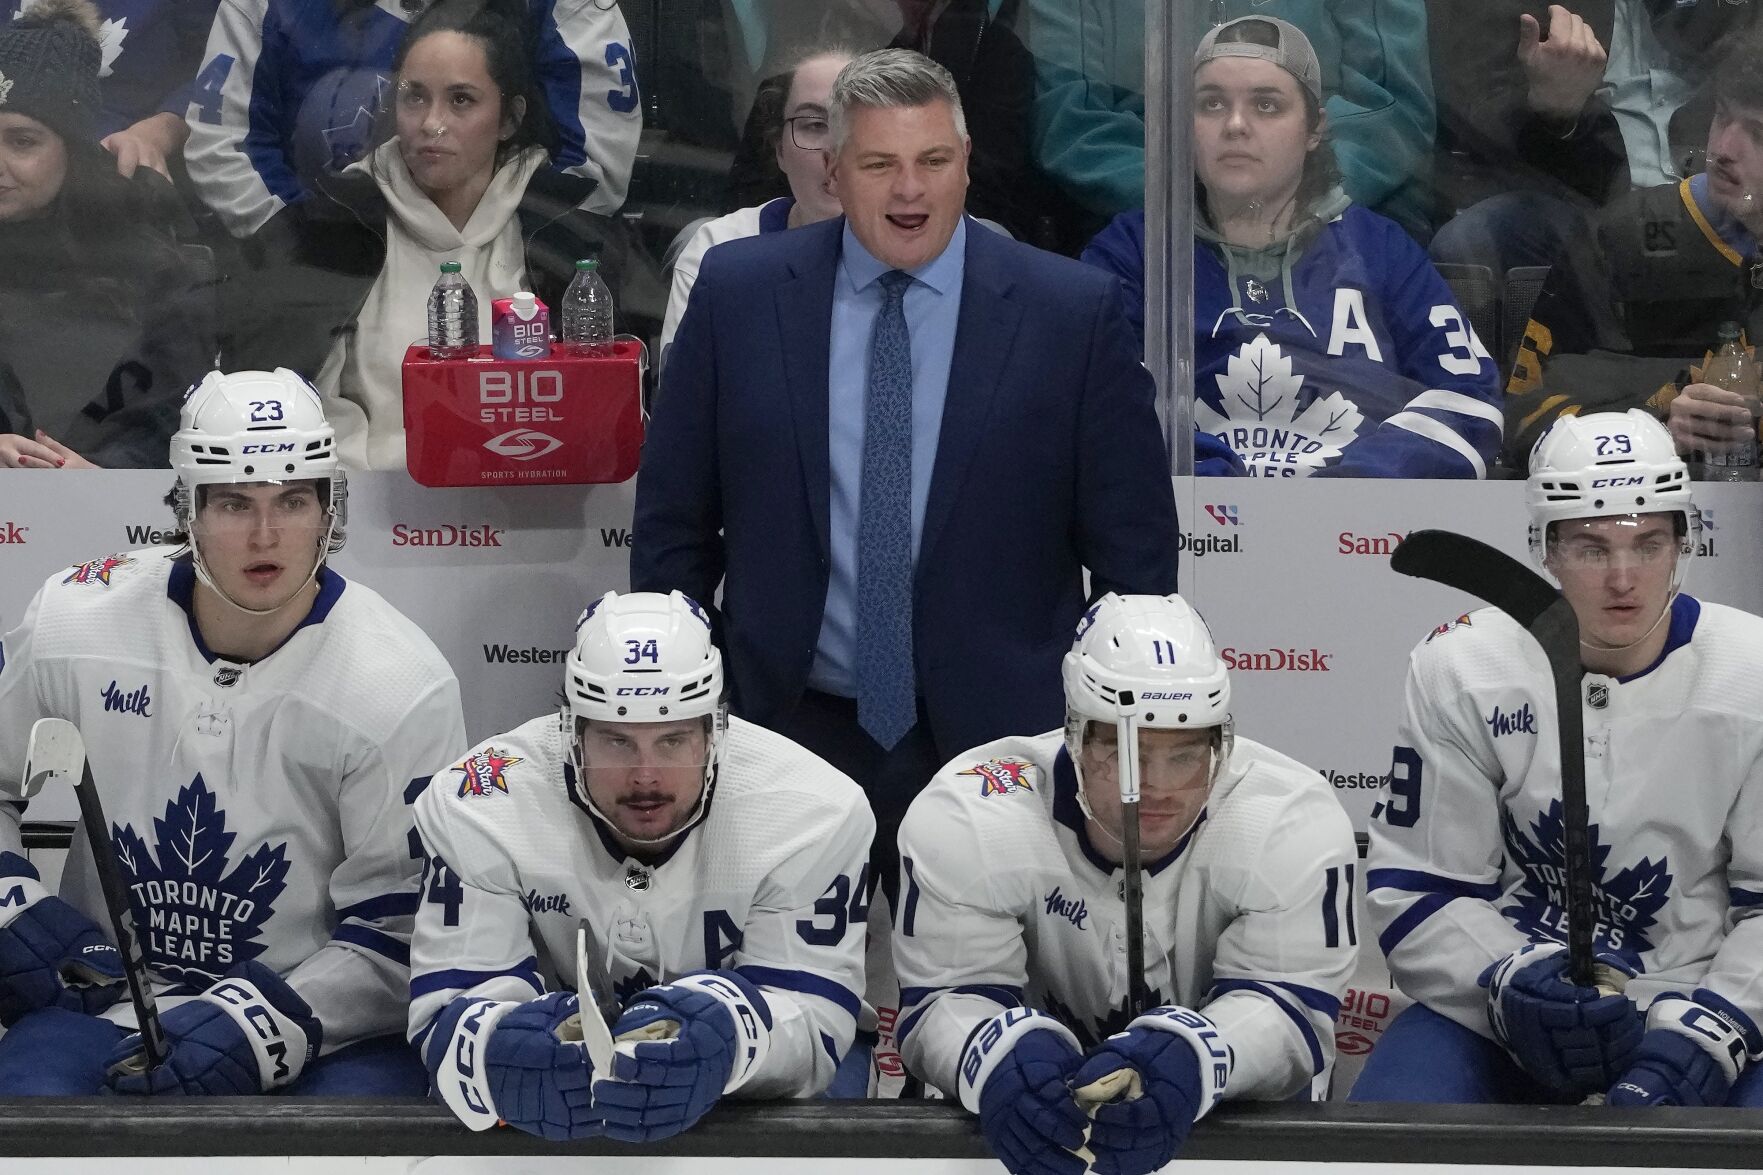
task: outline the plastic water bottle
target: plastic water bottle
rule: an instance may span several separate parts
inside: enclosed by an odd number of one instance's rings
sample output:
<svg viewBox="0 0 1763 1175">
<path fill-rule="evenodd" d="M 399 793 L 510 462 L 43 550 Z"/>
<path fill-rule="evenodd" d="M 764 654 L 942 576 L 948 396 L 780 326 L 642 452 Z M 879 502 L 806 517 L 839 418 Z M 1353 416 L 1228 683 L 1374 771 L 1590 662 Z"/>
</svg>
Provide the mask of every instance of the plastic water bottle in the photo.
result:
<svg viewBox="0 0 1763 1175">
<path fill-rule="evenodd" d="M 431 359 L 469 358 L 477 356 L 479 342 L 477 301 L 474 293 L 462 275 L 460 262 L 441 263 L 441 275 L 430 293 L 428 303 L 428 347 Z"/>
<path fill-rule="evenodd" d="M 614 352 L 614 309 L 611 293 L 598 272 L 598 261 L 590 259 L 576 261 L 576 275 L 562 296 L 561 317 L 562 339 L 565 351 L 572 355 L 598 357 L 611 356 Z"/>
<path fill-rule="evenodd" d="M 1744 398 L 1751 415 L 1751 432 L 1747 438 L 1721 450 L 1709 450 L 1703 456 L 1708 480 L 1737 482 L 1759 480 L 1759 449 L 1756 426 L 1759 410 L 1759 374 L 1757 361 L 1741 343 L 1741 327 L 1735 322 L 1723 322 L 1718 329 L 1718 349 L 1703 374 L 1703 382 L 1739 393 Z"/>
</svg>

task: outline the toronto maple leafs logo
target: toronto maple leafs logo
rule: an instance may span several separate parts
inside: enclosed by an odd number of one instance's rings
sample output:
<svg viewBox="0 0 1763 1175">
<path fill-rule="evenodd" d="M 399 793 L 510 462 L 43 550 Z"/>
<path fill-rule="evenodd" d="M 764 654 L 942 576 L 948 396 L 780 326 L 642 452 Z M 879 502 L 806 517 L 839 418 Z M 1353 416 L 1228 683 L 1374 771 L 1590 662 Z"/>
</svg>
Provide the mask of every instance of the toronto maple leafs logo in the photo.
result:
<svg viewBox="0 0 1763 1175">
<path fill-rule="evenodd" d="M 1098 1017 L 1082 1016 L 1049 992 L 1045 996 L 1045 1010 L 1072 1030 L 1086 1052 L 1107 1037 L 1124 1030 L 1135 1016 L 1128 1007 L 1128 997 Z M 1162 1006 L 1168 1002 L 1160 991 L 1152 989 L 1146 1008 Z"/>
<path fill-rule="evenodd" d="M 123 566 L 131 564 L 136 561 L 128 557 L 119 555 L 111 555 L 77 564 L 62 581 L 63 584 L 88 584 L 97 583 L 109 587 L 114 571 Z"/>
<path fill-rule="evenodd" d="M 1521 829 L 1509 810 L 1501 810 L 1502 833 L 1509 855 L 1525 876 L 1521 887 L 1501 912 L 1534 941 L 1566 941 L 1566 915 L 1564 830 L 1561 801 L 1555 799 L 1527 830 Z M 1597 948 L 1618 954 L 1638 971 L 1641 954 L 1654 948 L 1647 934 L 1666 901 L 1673 880 L 1665 856 L 1656 861 L 1646 858 L 1611 875 L 1606 872 L 1611 848 L 1600 841 L 1598 824 L 1588 828 L 1596 922 L 1594 933 Z"/>
<path fill-rule="evenodd" d="M 1195 403 L 1196 426 L 1221 438 L 1242 457 L 1252 476 L 1306 476 L 1341 453 L 1356 437 L 1363 418 L 1356 405 L 1338 391 L 1303 402 L 1304 377 L 1293 370 L 1291 359 L 1262 332 L 1241 346 L 1216 378 L 1220 410 L 1201 399 Z"/>
<path fill-rule="evenodd" d="M 260 843 L 229 870 L 229 854 L 237 835 L 227 830 L 225 814 L 199 773 L 165 808 L 164 817 L 154 819 L 152 850 L 130 824 L 112 827 L 117 854 L 149 966 L 164 977 L 194 989 L 206 988 L 234 966 L 257 957 L 266 947 L 258 938 L 285 886 L 290 867 L 285 844 Z"/>
<path fill-rule="evenodd" d="M 487 796 L 498 791 L 505 794 L 509 791 L 506 779 L 507 769 L 524 761 L 522 757 L 511 756 L 505 751 L 491 746 L 473 754 L 451 769 L 461 773 L 462 777 L 458 793 L 459 798 Z"/>
<path fill-rule="evenodd" d="M 979 763 L 956 774 L 960 776 L 975 776 L 983 780 L 980 792 L 982 797 L 1007 795 L 1015 791 L 1032 791 L 1033 765 L 1022 759 L 1006 757 Z"/>
<path fill-rule="evenodd" d="M 613 981 L 614 994 L 621 1006 L 627 1004 L 643 991 L 658 985 L 658 981 L 646 967 L 638 967 L 634 973 Z"/>
</svg>

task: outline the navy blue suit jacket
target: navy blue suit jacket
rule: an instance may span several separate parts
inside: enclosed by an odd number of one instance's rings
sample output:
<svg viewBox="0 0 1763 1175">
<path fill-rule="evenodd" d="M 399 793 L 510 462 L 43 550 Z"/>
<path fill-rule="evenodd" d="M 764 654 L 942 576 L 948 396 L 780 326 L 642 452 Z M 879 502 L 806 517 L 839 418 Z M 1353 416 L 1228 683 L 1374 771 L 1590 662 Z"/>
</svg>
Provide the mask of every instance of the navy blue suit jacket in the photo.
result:
<svg viewBox="0 0 1763 1175">
<path fill-rule="evenodd" d="M 1170 593 L 1176 589 L 1178 520 L 1153 385 L 1116 305 L 1118 281 L 1095 268 L 1014 242 L 970 222 L 954 355 L 915 572 L 914 627 L 917 680 L 943 758 L 1002 736 L 1050 730 L 1064 721 L 1060 662 L 1086 604 L 1081 568 L 1092 570 L 1092 592 Z M 708 607 L 723 587 L 715 617 L 735 713 L 772 727 L 788 719 L 804 692 L 822 621 L 829 571 L 828 371 L 833 290 L 844 221 L 837 218 L 803 229 L 727 242 L 707 253 L 668 361 L 647 434 L 638 480 L 630 574 L 633 591 L 682 590 Z"/>
</svg>

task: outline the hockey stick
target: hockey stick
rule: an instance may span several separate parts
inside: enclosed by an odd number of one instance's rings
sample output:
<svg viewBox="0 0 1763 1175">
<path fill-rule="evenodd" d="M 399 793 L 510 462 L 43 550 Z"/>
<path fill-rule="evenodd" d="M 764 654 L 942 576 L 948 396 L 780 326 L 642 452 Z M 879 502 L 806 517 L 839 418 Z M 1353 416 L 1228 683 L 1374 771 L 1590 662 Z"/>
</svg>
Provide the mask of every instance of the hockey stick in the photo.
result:
<svg viewBox="0 0 1763 1175">
<path fill-rule="evenodd" d="M 1141 857 L 1140 786 L 1137 722 L 1139 711 L 1136 695 L 1131 690 L 1120 690 L 1117 696 L 1117 774 L 1122 816 L 1123 882 L 1122 896 L 1125 909 L 1128 994 L 1127 1012 L 1130 1019 L 1143 1014 L 1150 1003 L 1145 975 L 1142 861 Z"/>
<path fill-rule="evenodd" d="M 1400 573 L 1433 581 L 1474 595 L 1505 613 L 1529 632 L 1543 650 L 1554 680 L 1561 781 L 1569 965 L 1572 980 L 1580 986 L 1598 987 L 1603 969 L 1595 967 L 1593 937 L 1595 925 L 1586 794 L 1579 627 L 1570 604 L 1551 583 L 1514 558 L 1473 538 L 1442 530 L 1421 530 L 1408 535 L 1391 556 L 1391 568 Z"/>
<path fill-rule="evenodd" d="M 622 1012 L 604 963 L 604 957 L 589 919 L 579 920 L 577 938 L 577 972 L 582 1042 L 587 1053 L 596 1079 L 611 1077 L 614 1046 L 610 1028 Z"/>
<path fill-rule="evenodd" d="M 33 725 L 29 738 L 22 798 L 30 799 L 51 777 L 75 783 L 81 818 L 126 977 L 144 1051 L 117 1066 L 123 1072 L 143 1073 L 159 1065 L 167 1055 L 165 1040 L 126 889 L 122 883 L 109 828 L 95 784 L 81 733 L 73 723 L 59 718 L 42 718 Z"/>
</svg>

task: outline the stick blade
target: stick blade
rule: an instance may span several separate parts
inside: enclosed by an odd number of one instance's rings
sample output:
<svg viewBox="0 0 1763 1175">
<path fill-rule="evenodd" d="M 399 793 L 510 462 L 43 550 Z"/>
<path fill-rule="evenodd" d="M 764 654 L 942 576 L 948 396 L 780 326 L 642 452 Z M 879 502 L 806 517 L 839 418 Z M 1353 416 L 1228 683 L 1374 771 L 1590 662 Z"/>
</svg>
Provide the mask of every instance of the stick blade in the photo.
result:
<svg viewBox="0 0 1763 1175">
<path fill-rule="evenodd" d="M 1527 629 L 1561 598 L 1558 591 L 1543 577 L 1508 554 L 1471 537 L 1443 530 L 1430 529 L 1413 532 L 1397 547 L 1390 560 L 1392 569 L 1402 574 L 1425 579 L 1467 592 L 1507 613 Z"/>
<path fill-rule="evenodd" d="M 587 918 L 578 922 L 577 945 L 577 985 L 584 1048 L 592 1065 L 595 1079 L 610 1077 L 615 1046 L 606 1017 L 608 1008 L 616 1009 L 618 1005 L 597 949 L 597 941 Z"/>
<path fill-rule="evenodd" d="M 21 787 L 21 799 L 33 799 L 50 779 L 57 779 L 71 787 L 77 787 L 82 779 L 86 756 L 83 739 L 75 723 L 59 718 L 41 718 L 33 724 L 29 737 L 24 776 Z"/>
</svg>

